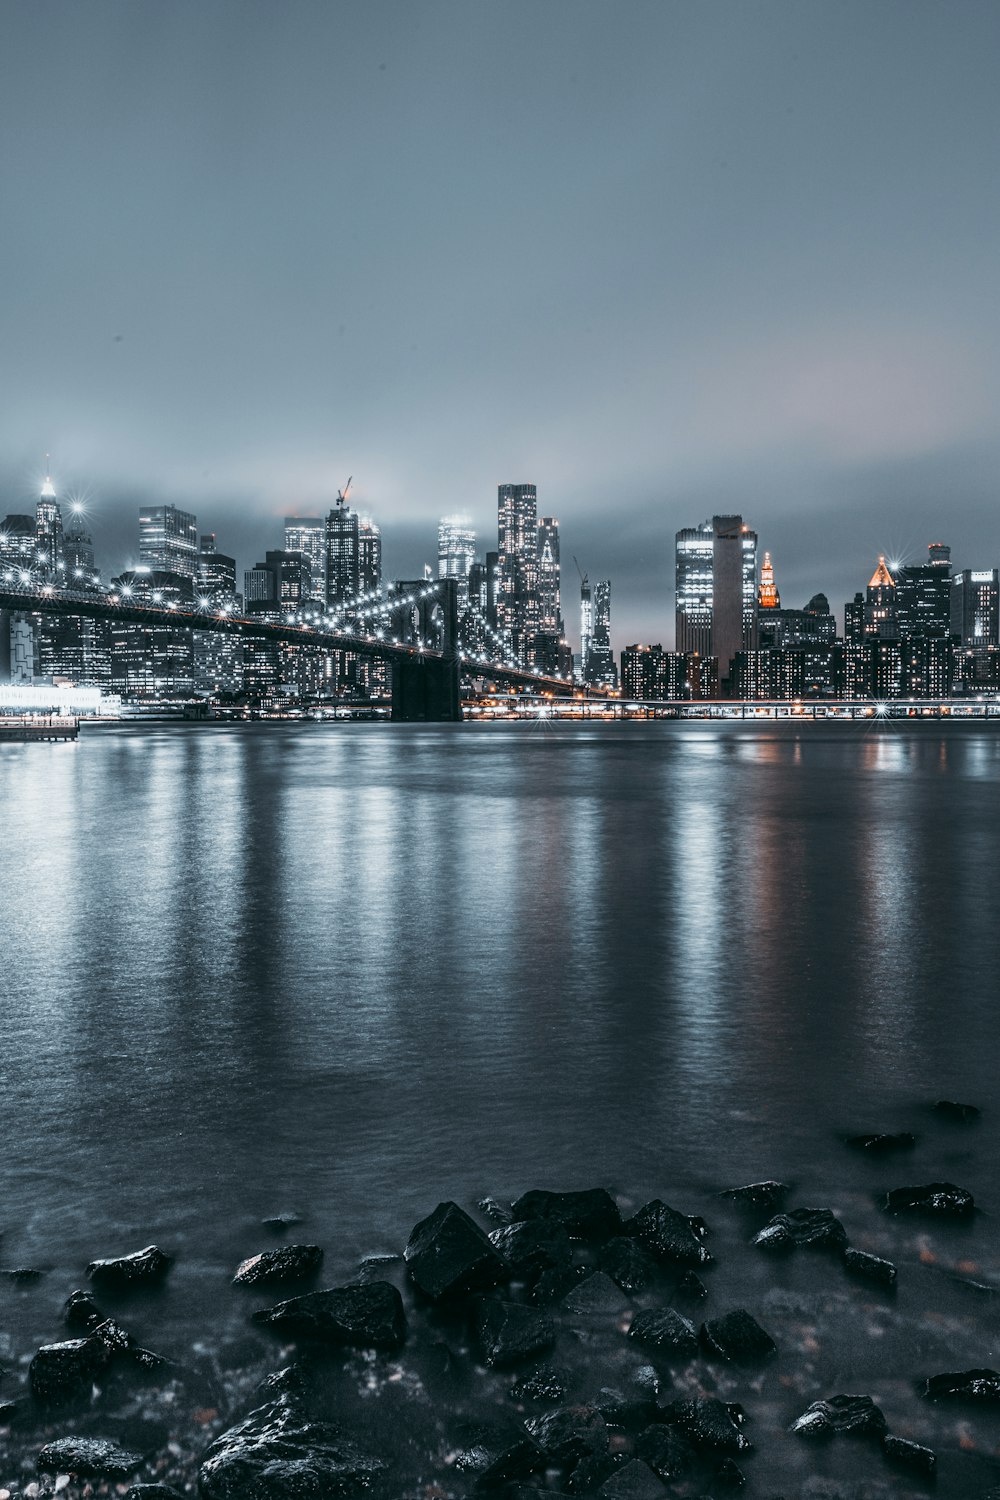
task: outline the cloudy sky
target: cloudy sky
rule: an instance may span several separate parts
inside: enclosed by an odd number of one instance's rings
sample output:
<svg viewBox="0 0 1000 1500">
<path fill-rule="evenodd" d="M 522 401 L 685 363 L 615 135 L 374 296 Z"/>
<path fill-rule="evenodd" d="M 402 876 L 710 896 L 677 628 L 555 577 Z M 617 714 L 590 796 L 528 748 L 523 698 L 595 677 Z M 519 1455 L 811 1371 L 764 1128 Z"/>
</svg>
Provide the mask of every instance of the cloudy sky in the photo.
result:
<svg viewBox="0 0 1000 1500">
<path fill-rule="evenodd" d="M 1000 563 L 1000 298 L 998 294 L 1000 4 L 975 0 L 600 0 L 4 0 L 0 22 L 0 515 L 32 503 L 48 449 L 60 492 L 85 494 L 105 572 L 134 558 L 139 503 L 170 501 L 191 510 L 245 566 L 280 539 L 283 514 L 324 511 L 352 472 L 357 503 L 382 522 L 388 572 L 405 576 L 434 558 L 437 516 L 465 508 L 495 546 L 497 482 L 535 481 L 541 509 L 562 521 L 566 615 L 576 635 L 573 553 L 592 577 L 612 577 L 615 641 L 672 640 L 672 534 L 716 511 L 741 511 L 773 553 L 784 602 L 797 605 L 822 588 L 838 606 L 867 580 L 879 550 L 915 561 L 940 536 L 961 566 Z"/>
</svg>

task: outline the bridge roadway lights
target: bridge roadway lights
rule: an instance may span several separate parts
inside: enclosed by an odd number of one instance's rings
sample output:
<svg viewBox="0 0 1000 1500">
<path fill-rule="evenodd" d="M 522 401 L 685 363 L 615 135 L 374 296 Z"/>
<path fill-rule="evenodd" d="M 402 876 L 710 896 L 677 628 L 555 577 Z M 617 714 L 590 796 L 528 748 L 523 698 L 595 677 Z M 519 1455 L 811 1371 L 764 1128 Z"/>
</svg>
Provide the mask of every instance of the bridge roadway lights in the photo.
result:
<svg viewBox="0 0 1000 1500">
<path fill-rule="evenodd" d="M 392 671 L 392 720 L 398 722 L 458 722 L 462 720 L 459 661 L 457 657 L 433 658 L 416 658 L 394 661 Z"/>
</svg>

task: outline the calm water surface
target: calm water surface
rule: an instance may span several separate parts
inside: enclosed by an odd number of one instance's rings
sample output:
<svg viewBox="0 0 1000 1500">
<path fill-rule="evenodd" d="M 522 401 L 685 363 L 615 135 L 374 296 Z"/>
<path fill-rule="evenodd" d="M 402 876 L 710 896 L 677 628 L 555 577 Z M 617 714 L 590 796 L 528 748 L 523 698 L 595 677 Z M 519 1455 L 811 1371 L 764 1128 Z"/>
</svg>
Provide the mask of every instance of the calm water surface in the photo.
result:
<svg viewBox="0 0 1000 1500">
<path fill-rule="evenodd" d="M 4 1146 L 0 1159 L 4 1265 L 40 1263 L 75 1276 L 90 1257 L 157 1240 L 178 1253 L 180 1284 L 260 1247 L 257 1220 L 282 1208 L 298 1208 L 338 1269 L 366 1250 L 398 1247 L 410 1225 L 441 1198 L 604 1183 L 630 1201 L 654 1194 L 701 1212 L 718 1188 L 765 1175 L 794 1181 L 800 1202 L 843 1204 L 849 1170 L 866 1196 L 909 1176 L 958 1179 L 994 1209 L 998 1195 L 997 977 L 1000 954 L 1000 733 L 980 726 L 649 726 L 128 726 L 85 729 L 78 744 L 0 749 L 0 860 L 3 924 L 0 994 Z M 838 1131 L 907 1127 L 921 1131 L 919 1168 L 846 1163 Z M 988 1111 L 974 1135 L 927 1127 L 926 1103 L 943 1095 L 973 1100 Z"/>
</svg>

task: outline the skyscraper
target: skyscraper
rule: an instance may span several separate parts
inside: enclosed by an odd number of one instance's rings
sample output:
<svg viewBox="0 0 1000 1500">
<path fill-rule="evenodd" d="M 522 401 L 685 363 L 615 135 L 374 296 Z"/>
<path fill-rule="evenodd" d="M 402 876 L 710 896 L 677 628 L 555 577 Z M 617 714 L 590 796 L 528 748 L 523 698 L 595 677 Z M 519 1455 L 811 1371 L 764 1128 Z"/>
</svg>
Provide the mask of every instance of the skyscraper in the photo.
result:
<svg viewBox="0 0 1000 1500">
<path fill-rule="evenodd" d="M 359 592 L 366 595 L 376 594 L 381 590 L 382 580 L 382 545 L 380 528 L 370 517 L 362 516 L 359 520 L 358 542 L 359 550 Z"/>
<path fill-rule="evenodd" d="M 45 583 L 62 585 L 65 581 L 65 566 L 63 525 L 60 508 L 51 479 L 47 473 L 36 507 L 36 573 Z"/>
<path fill-rule="evenodd" d="M 580 608 L 580 624 L 581 646 L 579 675 L 581 680 L 586 682 L 593 639 L 593 597 L 588 575 L 584 574 L 581 579 Z"/>
<path fill-rule="evenodd" d="M 593 630 L 588 663 L 586 670 L 586 678 L 590 683 L 612 689 L 617 688 L 617 673 L 611 643 L 611 581 L 606 579 L 595 584 L 593 592 Z"/>
<path fill-rule="evenodd" d="M 330 511 L 326 523 L 326 602 L 328 609 L 334 610 L 355 599 L 361 591 L 360 576 L 359 517 L 342 498 Z"/>
<path fill-rule="evenodd" d="M 676 647 L 679 652 L 717 658 L 720 683 L 729 678 L 729 666 L 738 651 L 757 649 L 757 534 L 744 524 L 741 515 L 717 515 L 696 527 L 683 529 L 676 534 L 675 567 Z"/>
<path fill-rule="evenodd" d="M 558 519 L 550 516 L 538 519 L 538 570 L 539 630 L 562 636 L 560 544 Z"/>
<path fill-rule="evenodd" d="M 869 641 L 874 639 L 894 641 L 899 639 L 895 582 L 886 565 L 884 556 L 880 555 L 877 568 L 869 581 L 866 594 L 864 625 L 865 638 Z"/>
<path fill-rule="evenodd" d="M 178 510 L 172 505 L 144 507 L 139 515 L 139 565 L 154 571 L 170 572 L 193 581 L 197 578 L 199 542 L 196 517 L 192 514 Z"/>
<path fill-rule="evenodd" d="M 950 583 L 951 595 L 950 632 L 965 648 L 982 648 L 997 647 L 1000 642 L 1000 572 L 995 568 L 987 570 L 966 569 L 956 574 Z"/>
<path fill-rule="evenodd" d="M 950 564 L 950 549 L 940 542 L 929 545 L 929 559 L 926 564 L 903 566 L 896 575 L 896 608 L 900 639 L 905 640 L 944 639 L 950 635 L 951 591 Z"/>
<path fill-rule="evenodd" d="M 309 563 L 311 580 L 311 598 L 316 603 L 325 604 L 327 571 L 326 560 L 326 524 L 321 517 L 285 517 L 285 552 L 301 554 Z"/>
<path fill-rule="evenodd" d="M 676 650 L 681 653 L 698 653 L 703 656 L 712 655 L 713 570 L 714 534 L 712 525 L 707 521 L 698 526 L 677 531 L 675 542 L 675 622 Z"/>
<path fill-rule="evenodd" d="M 438 578 L 455 578 L 457 582 L 459 615 L 463 614 L 469 605 L 469 577 L 475 559 L 476 537 L 470 517 L 462 513 L 444 517 L 440 520 L 438 530 Z"/>
<path fill-rule="evenodd" d="M 774 572 L 770 551 L 765 551 L 762 565 L 758 597 L 758 611 L 781 608 L 780 596 L 774 580 Z"/>
<path fill-rule="evenodd" d="M 497 605 L 497 628 L 508 650 L 518 662 L 530 665 L 539 618 L 538 589 L 538 546 L 536 485 L 532 484 L 501 484 L 498 488 L 498 521 L 499 587 Z"/>
<path fill-rule="evenodd" d="M 78 509 L 74 509 L 64 533 L 63 542 L 66 587 L 75 590 L 93 590 L 99 587 L 100 574 L 96 565 L 93 544 L 82 514 Z"/>
</svg>

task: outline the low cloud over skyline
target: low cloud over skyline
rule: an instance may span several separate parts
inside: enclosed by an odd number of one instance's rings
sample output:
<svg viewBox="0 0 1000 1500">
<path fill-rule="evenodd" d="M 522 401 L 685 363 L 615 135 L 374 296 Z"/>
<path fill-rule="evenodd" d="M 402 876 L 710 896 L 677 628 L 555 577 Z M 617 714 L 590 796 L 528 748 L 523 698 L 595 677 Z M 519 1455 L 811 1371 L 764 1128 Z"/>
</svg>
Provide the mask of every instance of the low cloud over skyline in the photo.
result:
<svg viewBox="0 0 1000 1500">
<path fill-rule="evenodd" d="M 716 512 L 740 511 L 773 554 L 784 601 L 797 605 L 822 588 L 836 609 L 865 583 L 880 550 L 915 559 L 940 536 L 961 566 L 1000 563 L 999 308 L 996 292 L 998 115 L 993 74 L 1000 18 L 995 4 L 860 3 L 546 3 L 330 6 L 306 0 L 158 4 L 8 0 L 0 72 L 0 189 L 6 209 L 0 264 L 7 293 L 0 344 L 0 515 L 32 503 L 46 449 L 62 490 L 85 489 L 105 571 L 135 558 L 139 504 L 170 501 L 192 510 L 244 567 L 279 539 L 283 515 L 327 510 L 350 472 L 357 502 L 382 524 L 388 573 L 407 576 L 434 559 L 438 516 L 469 510 L 485 547 L 495 545 L 497 483 L 531 481 L 562 524 L 564 611 L 576 637 L 574 553 L 592 577 L 612 577 L 615 642 L 673 639 L 673 532 Z"/>
</svg>

